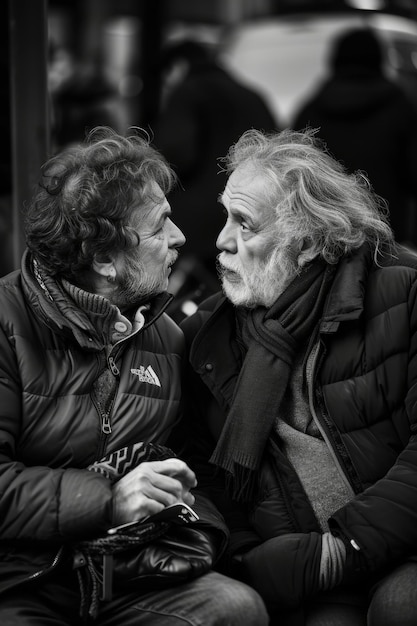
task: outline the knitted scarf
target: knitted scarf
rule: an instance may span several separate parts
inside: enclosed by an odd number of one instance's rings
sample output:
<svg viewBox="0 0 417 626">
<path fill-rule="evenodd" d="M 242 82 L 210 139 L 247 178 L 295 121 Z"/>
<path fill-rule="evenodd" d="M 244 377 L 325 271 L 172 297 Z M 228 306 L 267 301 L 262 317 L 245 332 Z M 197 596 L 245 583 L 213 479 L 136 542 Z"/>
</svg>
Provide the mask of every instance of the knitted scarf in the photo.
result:
<svg viewBox="0 0 417 626">
<path fill-rule="evenodd" d="M 269 309 L 262 307 L 247 311 L 245 323 L 242 330 L 242 340 L 247 350 L 236 384 L 230 409 L 225 424 L 210 461 L 226 471 L 227 486 L 236 500 L 251 501 L 256 487 L 256 471 L 259 467 L 263 452 L 279 410 L 280 404 L 286 389 L 297 347 L 308 341 L 316 329 L 322 313 L 324 302 L 336 268 L 320 260 L 316 260 L 302 271 Z"/>
</svg>

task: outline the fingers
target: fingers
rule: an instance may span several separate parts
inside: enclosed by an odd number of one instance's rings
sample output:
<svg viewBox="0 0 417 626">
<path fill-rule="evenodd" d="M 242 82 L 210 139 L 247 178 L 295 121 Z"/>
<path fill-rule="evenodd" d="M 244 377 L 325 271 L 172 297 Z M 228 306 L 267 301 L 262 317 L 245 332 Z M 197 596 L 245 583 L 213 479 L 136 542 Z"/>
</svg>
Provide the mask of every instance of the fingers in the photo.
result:
<svg viewBox="0 0 417 626">
<path fill-rule="evenodd" d="M 113 525 L 117 525 L 138 520 L 157 513 L 164 509 L 166 505 L 153 499 L 137 493 L 133 494 L 119 482 L 114 485 L 113 490 L 113 512 L 112 521 Z"/>
<path fill-rule="evenodd" d="M 182 484 L 190 489 L 197 487 L 197 481 L 194 473 L 183 460 L 175 458 L 167 459 L 163 461 L 157 461 L 152 463 L 155 471 L 165 475 L 176 477 Z"/>
<path fill-rule="evenodd" d="M 188 492 L 188 489 L 184 489 L 182 483 L 175 478 L 169 476 L 165 476 L 155 472 L 153 470 L 144 468 L 143 473 L 138 480 L 138 487 L 143 495 L 158 502 L 160 502 L 166 506 L 182 500 L 184 494 Z"/>
<path fill-rule="evenodd" d="M 195 498 L 193 494 L 190 492 L 188 492 L 183 494 L 183 499 L 182 501 L 189 506 L 191 506 L 192 507 L 195 502 Z"/>
<path fill-rule="evenodd" d="M 197 483 L 194 472 L 182 461 L 178 459 L 169 459 L 162 461 L 144 462 L 118 481 L 113 488 L 113 495 L 115 516 L 120 522 L 128 521 L 158 512 L 167 506 L 179 502 L 183 502 L 191 506 L 195 503 L 195 497 L 189 492 Z"/>
<path fill-rule="evenodd" d="M 177 461 L 177 459 L 168 459 L 167 461 L 157 462 L 147 462 L 143 463 L 129 474 L 130 480 L 137 481 L 137 486 L 143 494 L 167 505 L 177 501 L 183 501 L 186 496 L 192 487 L 196 486 L 196 481 L 194 473 L 183 462 L 177 463 L 170 463 L 170 461 Z"/>
</svg>

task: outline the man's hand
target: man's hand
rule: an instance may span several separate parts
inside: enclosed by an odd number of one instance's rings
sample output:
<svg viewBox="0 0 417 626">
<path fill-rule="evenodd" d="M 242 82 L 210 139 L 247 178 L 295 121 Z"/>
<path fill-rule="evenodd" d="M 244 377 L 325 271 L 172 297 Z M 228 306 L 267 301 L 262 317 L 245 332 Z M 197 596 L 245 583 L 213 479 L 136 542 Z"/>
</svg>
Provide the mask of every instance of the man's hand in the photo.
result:
<svg viewBox="0 0 417 626">
<path fill-rule="evenodd" d="M 255 588 L 262 596 L 269 606 L 275 608 L 289 607 L 293 608 L 299 606 L 309 597 L 318 591 L 322 540 L 322 535 L 315 532 L 305 534 L 297 533 L 284 535 L 270 539 L 246 553 L 236 558 L 236 566 L 235 575 Z"/>
<path fill-rule="evenodd" d="M 190 490 L 197 485 L 195 474 L 184 462 L 176 458 L 172 458 L 161 461 L 144 462 L 120 479 L 113 487 L 113 524 L 118 525 L 128 522 L 139 520 L 147 516 L 152 515 L 162 510 L 167 506 L 177 502 L 183 502 L 192 507 L 195 499 Z"/>
</svg>

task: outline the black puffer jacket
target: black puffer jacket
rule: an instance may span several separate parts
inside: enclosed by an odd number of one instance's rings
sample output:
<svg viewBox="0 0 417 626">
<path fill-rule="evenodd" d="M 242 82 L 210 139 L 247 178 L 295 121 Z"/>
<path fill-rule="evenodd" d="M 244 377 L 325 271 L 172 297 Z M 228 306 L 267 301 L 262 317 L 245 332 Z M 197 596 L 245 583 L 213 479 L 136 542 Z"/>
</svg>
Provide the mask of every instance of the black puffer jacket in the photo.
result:
<svg viewBox="0 0 417 626">
<path fill-rule="evenodd" d="M 183 333 L 163 311 L 170 299 L 166 293 L 154 300 L 142 329 L 115 344 L 106 357 L 106 342 L 89 320 L 63 293 L 56 290 L 53 297 L 45 284 L 34 276 L 30 259 L 25 255 L 21 270 L 2 278 L 0 285 L 0 591 L 29 578 L 38 578 L 58 562 L 62 545 L 102 535 L 112 522 L 112 494 L 110 481 L 102 475 L 85 469 L 92 463 L 110 452 L 140 441 L 164 444 L 180 413 L 182 361 L 184 347 Z M 107 366 L 117 378 L 117 389 L 109 420 L 103 420 L 94 401 L 93 386 L 99 375 Z"/>
<path fill-rule="evenodd" d="M 309 347 L 314 359 L 311 374 L 308 379 L 312 413 L 352 493 L 352 501 L 331 515 L 330 526 L 356 542 L 368 571 L 377 571 L 417 552 L 417 257 L 402 248 L 398 252 L 398 258 L 384 257 L 377 266 L 365 247 L 341 262 L 326 303 L 318 341 Z M 192 392 L 193 409 L 190 427 L 194 433 L 191 462 L 200 480 L 224 514 L 232 532 L 231 553 L 241 555 L 270 538 L 289 533 L 313 533 L 319 529 L 306 499 L 273 438 L 265 451 L 261 473 L 261 483 L 256 504 L 247 510 L 226 498 L 223 481 L 207 462 L 218 439 L 233 392 L 234 375 L 240 366 L 240 353 L 234 338 L 235 321 L 232 307 L 220 294 L 202 304 L 198 312 L 182 324 L 189 345 L 191 366 L 189 388 Z M 268 586 L 264 555 L 253 567 L 258 590 Z"/>
</svg>

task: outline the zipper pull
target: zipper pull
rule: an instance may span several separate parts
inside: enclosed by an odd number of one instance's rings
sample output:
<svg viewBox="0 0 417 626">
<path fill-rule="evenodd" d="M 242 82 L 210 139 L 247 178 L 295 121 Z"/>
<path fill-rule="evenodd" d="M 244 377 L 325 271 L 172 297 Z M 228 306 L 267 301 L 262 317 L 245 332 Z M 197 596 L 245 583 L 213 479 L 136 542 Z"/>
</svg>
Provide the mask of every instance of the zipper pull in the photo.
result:
<svg viewBox="0 0 417 626">
<path fill-rule="evenodd" d="M 107 435 L 110 434 L 111 434 L 111 424 L 108 415 L 103 415 L 102 418 L 102 432 Z"/>
<path fill-rule="evenodd" d="M 116 364 L 114 359 L 111 355 L 108 359 L 109 367 L 114 376 L 119 376 L 120 374 L 120 372 Z"/>
</svg>

